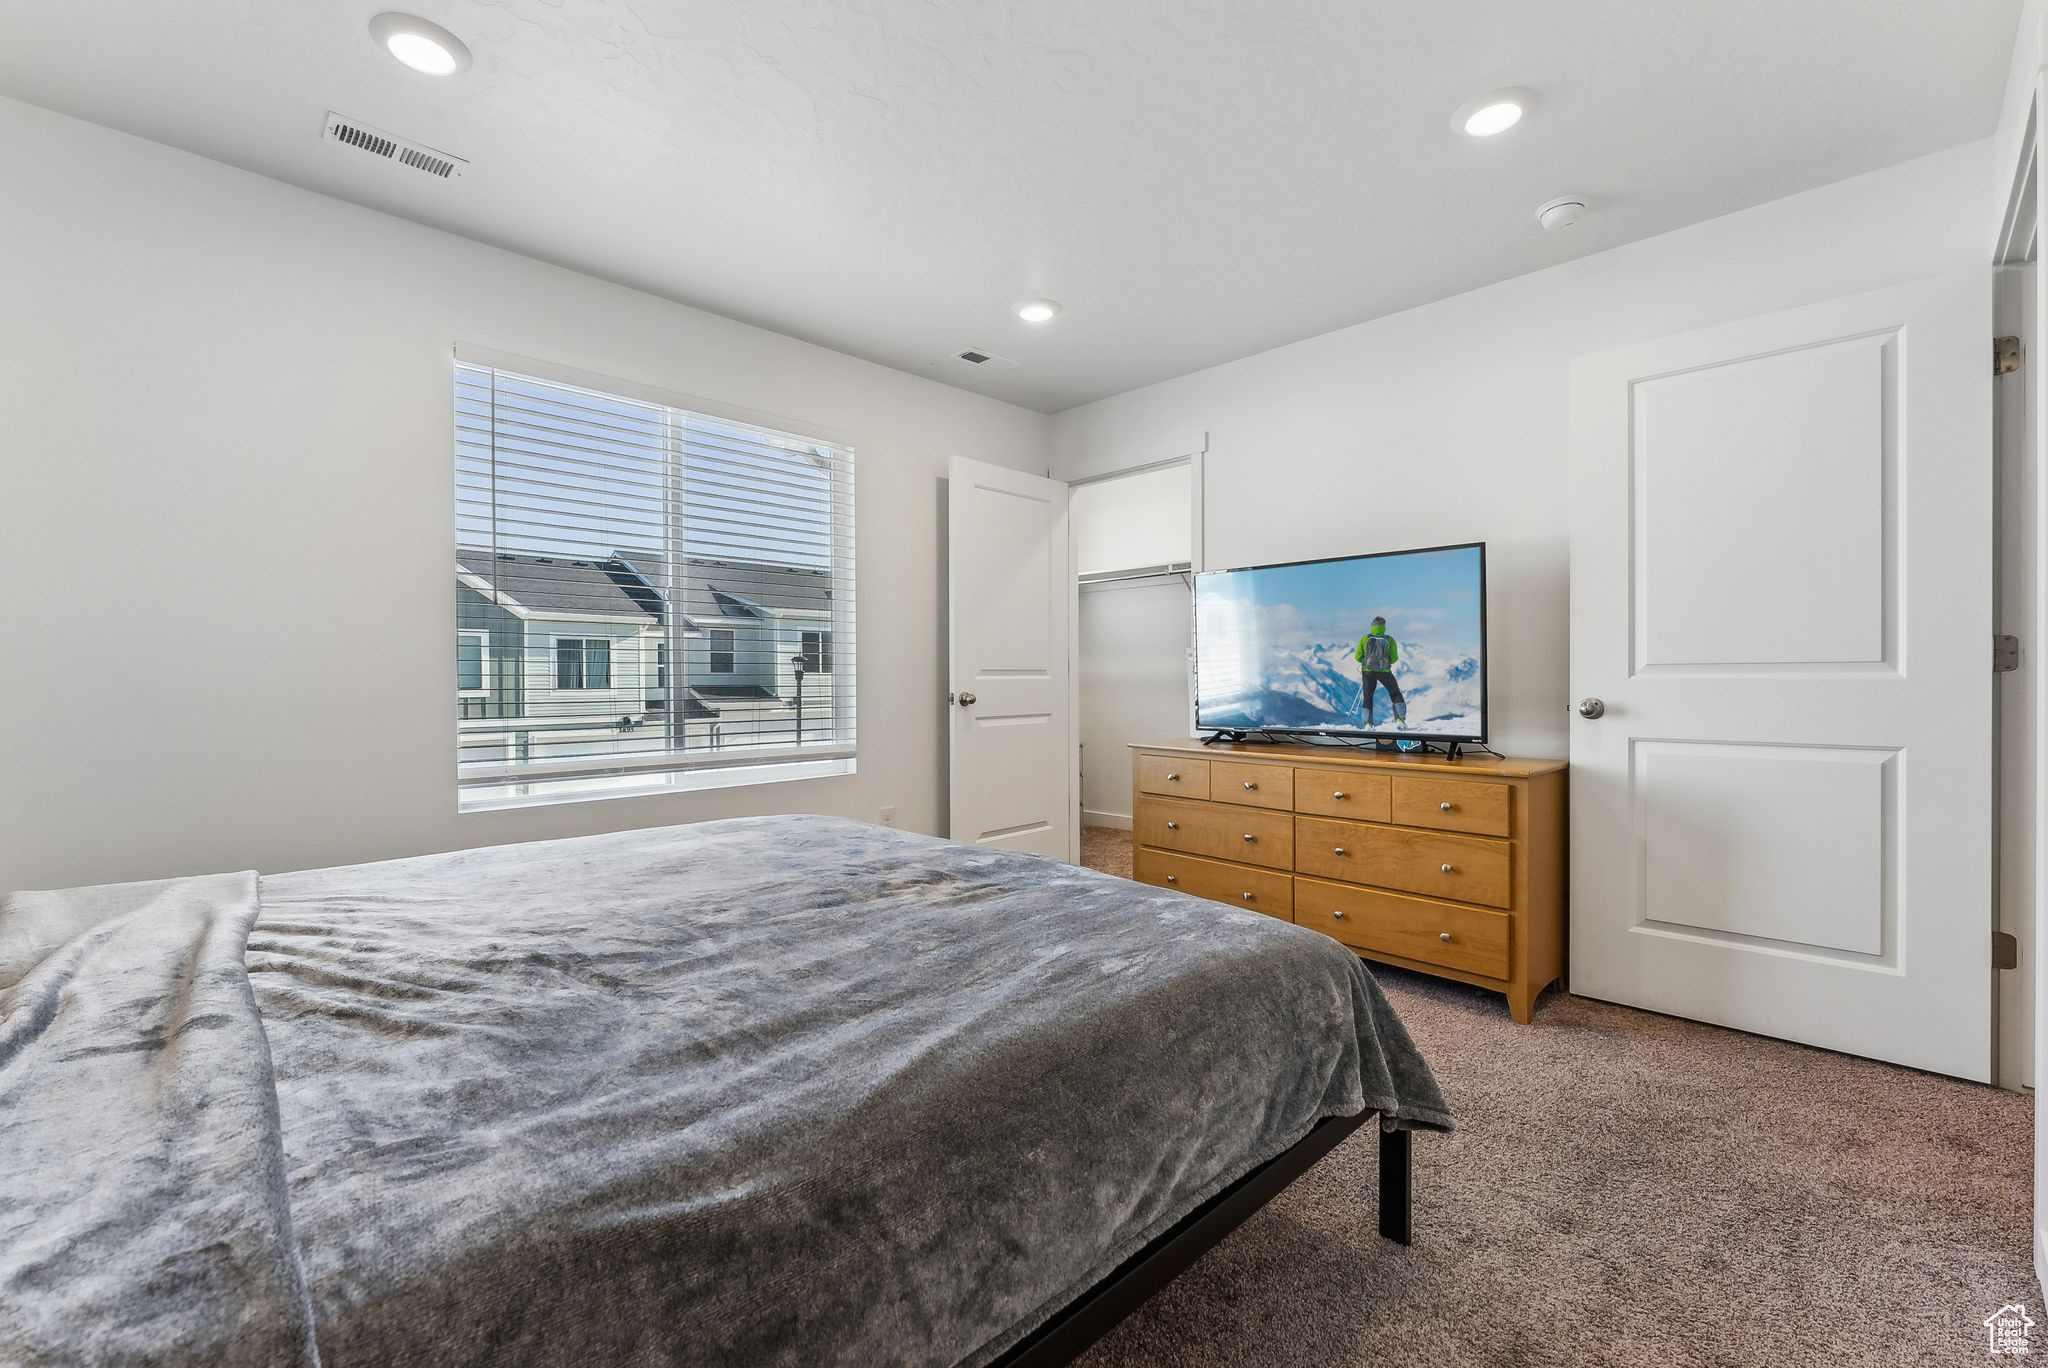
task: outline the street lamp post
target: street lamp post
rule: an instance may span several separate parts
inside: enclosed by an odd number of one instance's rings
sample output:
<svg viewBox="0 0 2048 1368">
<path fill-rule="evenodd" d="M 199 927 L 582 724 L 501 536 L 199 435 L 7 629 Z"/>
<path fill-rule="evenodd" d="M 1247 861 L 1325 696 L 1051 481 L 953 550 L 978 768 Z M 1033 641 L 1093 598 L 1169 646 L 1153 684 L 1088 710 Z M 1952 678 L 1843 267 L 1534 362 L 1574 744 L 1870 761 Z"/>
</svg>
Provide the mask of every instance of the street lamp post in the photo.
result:
<svg viewBox="0 0 2048 1368">
<path fill-rule="evenodd" d="M 800 653 L 791 657 L 795 678 L 796 706 L 796 740 L 799 748 L 803 741 L 803 683 L 805 675 L 805 656 Z"/>
</svg>

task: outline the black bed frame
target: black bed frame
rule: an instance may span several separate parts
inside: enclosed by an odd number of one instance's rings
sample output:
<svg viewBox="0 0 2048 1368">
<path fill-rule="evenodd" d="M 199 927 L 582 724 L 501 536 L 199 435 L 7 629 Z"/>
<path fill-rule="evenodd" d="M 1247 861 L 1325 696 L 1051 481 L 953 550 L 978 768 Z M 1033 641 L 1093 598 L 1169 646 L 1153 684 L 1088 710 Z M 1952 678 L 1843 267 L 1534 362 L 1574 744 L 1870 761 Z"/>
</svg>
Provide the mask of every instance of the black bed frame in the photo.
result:
<svg viewBox="0 0 2048 1368">
<path fill-rule="evenodd" d="M 1296 1144 L 1219 1192 L 994 1361 L 990 1368 L 1049 1368 L 1070 1363 L 1143 1303 L 1377 1113 L 1367 1111 L 1354 1116 L 1325 1118 Z M 1404 1247 L 1410 1243 L 1412 1210 L 1412 1134 L 1405 1129 L 1379 1133 L 1379 1233 Z"/>
</svg>

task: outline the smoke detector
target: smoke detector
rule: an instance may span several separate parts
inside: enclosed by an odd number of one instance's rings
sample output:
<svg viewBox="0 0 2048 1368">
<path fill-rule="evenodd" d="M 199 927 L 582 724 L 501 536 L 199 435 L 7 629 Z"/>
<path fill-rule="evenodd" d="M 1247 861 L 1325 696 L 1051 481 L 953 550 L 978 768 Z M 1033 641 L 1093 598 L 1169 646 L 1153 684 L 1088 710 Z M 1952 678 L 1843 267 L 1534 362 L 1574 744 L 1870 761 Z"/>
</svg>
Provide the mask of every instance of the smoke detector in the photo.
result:
<svg viewBox="0 0 2048 1368">
<path fill-rule="evenodd" d="M 1553 231 L 1571 227 L 1578 223 L 1588 209 L 1585 196 L 1568 195 L 1551 199 L 1536 209 L 1535 216 L 1544 230 Z"/>
<path fill-rule="evenodd" d="M 442 179 L 452 179 L 461 177 L 468 164 L 466 160 L 371 126 L 329 110 L 323 133 L 323 138 Z"/>
<path fill-rule="evenodd" d="M 984 348 L 971 347 L 956 353 L 957 359 L 988 371 L 1004 371 L 1018 368 L 1021 363 L 995 354 Z"/>
</svg>

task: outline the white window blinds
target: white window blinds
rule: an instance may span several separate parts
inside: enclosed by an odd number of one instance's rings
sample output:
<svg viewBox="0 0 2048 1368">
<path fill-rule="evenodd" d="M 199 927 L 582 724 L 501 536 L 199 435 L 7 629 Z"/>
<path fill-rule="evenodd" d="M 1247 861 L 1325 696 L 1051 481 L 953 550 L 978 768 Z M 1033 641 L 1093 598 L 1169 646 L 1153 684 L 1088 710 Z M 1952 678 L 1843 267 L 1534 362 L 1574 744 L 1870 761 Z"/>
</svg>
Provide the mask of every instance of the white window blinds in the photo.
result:
<svg viewBox="0 0 2048 1368">
<path fill-rule="evenodd" d="M 456 372 L 457 772 L 467 803 L 632 791 L 676 785 L 680 774 L 849 759 L 855 749 L 853 451 L 833 442 L 717 417 L 638 397 L 458 360 Z"/>
</svg>

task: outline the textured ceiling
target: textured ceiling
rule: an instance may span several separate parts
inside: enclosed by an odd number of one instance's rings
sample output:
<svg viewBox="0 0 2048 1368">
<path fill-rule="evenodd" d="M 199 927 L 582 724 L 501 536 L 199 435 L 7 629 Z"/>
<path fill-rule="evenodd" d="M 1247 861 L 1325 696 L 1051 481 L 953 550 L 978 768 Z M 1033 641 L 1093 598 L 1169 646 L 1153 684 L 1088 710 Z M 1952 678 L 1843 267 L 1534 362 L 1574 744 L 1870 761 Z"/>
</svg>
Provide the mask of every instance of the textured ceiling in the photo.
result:
<svg viewBox="0 0 2048 1368">
<path fill-rule="evenodd" d="M 968 388 L 1050 411 L 1454 293 L 1990 133 L 2021 0 L 1377 0 L 404 0 L 468 41 L 472 70 L 440 81 L 401 69 L 366 34 L 377 0 L 71 0 L 0 7 L 0 92 Z M 465 178 L 445 184 L 319 140 L 328 108 L 470 159 Z M 1533 87 L 1542 103 L 1522 126 L 1485 143 L 1455 133 L 1451 113 L 1473 95 L 1506 84 Z M 1587 193 L 1594 210 L 1578 228 L 1546 235 L 1532 210 L 1563 192 Z M 1013 317 L 1017 299 L 1056 297 L 1066 316 L 1035 329 Z M 950 358 L 971 345 L 1022 363 L 993 374 Z"/>
</svg>

